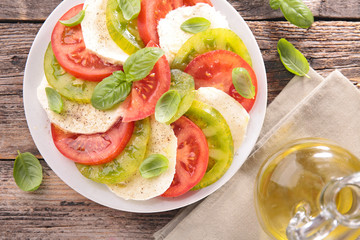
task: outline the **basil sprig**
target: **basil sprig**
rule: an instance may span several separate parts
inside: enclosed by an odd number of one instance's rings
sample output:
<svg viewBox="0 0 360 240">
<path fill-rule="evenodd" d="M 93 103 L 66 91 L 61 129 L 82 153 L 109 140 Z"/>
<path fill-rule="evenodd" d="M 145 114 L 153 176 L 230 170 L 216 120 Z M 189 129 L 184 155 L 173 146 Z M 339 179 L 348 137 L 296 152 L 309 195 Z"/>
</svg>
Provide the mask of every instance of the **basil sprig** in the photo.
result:
<svg viewBox="0 0 360 240">
<path fill-rule="evenodd" d="M 148 48 L 144 48 L 139 50 L 130 56 L 125 62 L 123 67 L 125 71 L 116 71 L 110 76 L 102 80 L 95 88 L 91 98 L 91 103 L 94 108 L 101 110 L 106 110 L 110 109 L 120 102 L 123 102 L 130 93 L 131 92 L 132 82 L 140 80 L 146 77 L 151 71 L 158 60 L 162 57 L 164 53 L 162 49 L 154 47 L 150 47 Z"/>
<path fill-rule="evenodd" d="M 285 39 L 283 38 L 278 41 L 277 48 L 278 52 L 280 56 L 280 59 L 283 64 L 288 71 L 299 76 L 305 76 L 309 78 L 310 78 L 307 74 L 309 71 L 309 64 L 308 62 L 301 52 L 298 50 L 289 42 Z"/>
<path fill-rule="evenodd" d="M 251 78 L 247 70 L 244 68 L 238 67 L 240 68 L 234 68 L 232 72 L 232 81 L 235 88 L 238 93 L 243 97 L 249 99 L 253 99 L 255 95 L 255 87 L 252 82 Z"/>
<path fill-rule="evenodd" d="M 192 33 L 196 34 L 195 33 L 201 32 L 206 30 L 210 27 L 211 23 L 210 21 L 205 18 L 201 17 L 194 17 L 192 18 L 191 18 L 182 23 L 180 27 L 184 32 Z"/>
<path fill-rule="evenodd" d="M 141 164 L 139 168 L 140 173 L 142 177 L 146 178 L 150 178 L 158 176 L 162 173 L 166 171 L 168 169 L 169 161 L 164 155 L 160 154 L 152 154 L 147 157 Z"/>
<path fill-rule="evenodd" d="M 181 101 L 181 97 L 179 92 L 176 90 L 169 90 L 161 96 L 159 100 L 157 102 L 155 109 L 155 117 L 158 122 L 165 123 L 171 120 L 171 119 L 177 112 Z"/>
<path fill-rule="evenodd" d="M 115 105 L 119 103 L 124 101 L 130 92 L 132 87 L 132 83 L 125 81 L 125 74 L 120 71 L 102 80 L 95 88 L 93 94 L 91 98 L 91 103 L 94 108 L 101 110 L 106 110 L 111 108 Z"/>
<path fill-rule="evenodd" d="M 35 156 L 28 152 L 22 153 L 18 151 L 18 155 L 16 158 L 14 163 L 13 174 L 14 179 L 18 187 L 24 191 L 35 191 L 40 185 L 42 181 L 43 176 L 42 171 L 42 167 L 39 161 Z"/>
<path fill-rule="evenodd" d="M 276 9 L 280 8 L 285 18 L 291 23 L 299 27 L 303 28 L 307 28 L 311 26 L 314 21 L 314 18 L 312 13 L 310 9 L 304 4 L 302 0 L 270 0 L 270 3 L 269 1 L 271 7 L 276 10 Z"/>
<path fill-rule="evenodd" d="M 81 10 L 78 14 L 71 18 L 67 20 L 59 20 L 60 23 L 68 27 L 72 27 L 77 25 L 81 23 L 85 15 L 85 11 L 83 10 Z"/>
<path fill-rule="evenodd" d="M 57 91 L 50 87 L 46 87 L 45 90 L 48 102 L 49 108 L 53 111 L 60 114 L 61 113 L 63 109 L 63 105 L 64 105 L 60 94 Z"/>
<path fill-rule="evenodd" d="M 138 15 L 141 9 L 141 1 L 139 0 L 117 0 L 119 5 L 119 7 L 123 14 L 124 18 L 128 21 L 136 18 Z"/>
<path fill-rule="evenodd" d="M 157 61 L 163 56 L 164 52 L 161 48 L 153 47 L 148 47 L 146 48 L 140 49 L 140 50 L 130 56 L 125 62 L 123 67 L 126 74 L 126 77 L 128 81 L 137 81 L 142 79 L 146 77 L 150 72 L 153 68 Z"/>
</svg>

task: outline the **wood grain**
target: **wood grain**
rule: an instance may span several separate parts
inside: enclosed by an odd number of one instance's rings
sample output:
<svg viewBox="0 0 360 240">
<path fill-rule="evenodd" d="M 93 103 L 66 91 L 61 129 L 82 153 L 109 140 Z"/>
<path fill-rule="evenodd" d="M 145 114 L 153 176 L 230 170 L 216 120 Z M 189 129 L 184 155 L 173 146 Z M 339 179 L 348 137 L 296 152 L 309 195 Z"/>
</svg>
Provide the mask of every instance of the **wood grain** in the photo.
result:
<svg viewBox="0 0 360 240">
<path fill-rule="evenodd" d="M 102 206 L 87 199 L 82 196 L 63 183 L 49 168 L 44 161 L 41 161 L 44 171 L 44 176 L 43 183 L 37 191 L 30 193 L 21 191 L 16 185 L 12 177 L 12 161 L 2 161 L 0 171 L 0 227 L 1 239 L 30 239 L 33 235 L 38 239 L 139 239 L 150 239 L 153 233 L 162 227 L 174 217 L 178 210 L 171 211 L 153 214 L 142 214 L 130 213 L 119 211 Z"/>
<path fill-rule="evenodd" d="M 61 0 L 40 0 L 36 1 L 16 0 L 1 0 L 0 5 L 0 21 L 44 21 L 57 5 L 61 3 Z M 311 10 L 316 18 L 360 19 L 360 1 L 356 0 L 347 0 L 345 5 L 343 1 L 333 0 L 304 0 L 304 2 Z M 283 16 L 280 10 L 272 10 L 269 5 L 269 0 L 256 0 L 250 1 L 228 0 L 241 15 L 245 20 L 267 20 L 283 18 Z"/>
<path fill-rule="evenodd" d="M 269 104 L 293 76 L 287 72 L 280 62 L 276 49 L 277 40 L 281 37 L 285 37 L 304 53 L 313 68 L 325 76 L 335 69 L 338 69 L 351 80 L 360 82 L 360 22 L 333 21 L 329 22 L 325 21 L 316 22 L 311 28 L 306 30 L 295 28 L 287 22 L 279 21 L 248 21 L 248 24 L 256 38 L 263 55 L 266 67 L 269 84 L 268 88 Z M 19 24 L 15 23 L 2 23 L 0 27 L 0 43 L 2 47 L 0 54 L 0 61 L 7 63 L 0 65 L 0 159 L 14 159 L 17 150 L 28 151 L 34 154 L 39 154 L 30 136 L 24 115 L 22 99 L 22 78 L 28 52 L 38 30 L 42 24 L 28 23 Z"/>
</svg>

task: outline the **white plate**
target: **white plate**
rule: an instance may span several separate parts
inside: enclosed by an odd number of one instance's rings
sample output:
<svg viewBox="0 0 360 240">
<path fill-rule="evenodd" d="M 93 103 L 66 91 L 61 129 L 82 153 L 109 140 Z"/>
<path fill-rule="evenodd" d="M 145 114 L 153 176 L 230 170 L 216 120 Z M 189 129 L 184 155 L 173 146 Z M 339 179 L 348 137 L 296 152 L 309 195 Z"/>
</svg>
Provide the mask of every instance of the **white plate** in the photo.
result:
<svg viewBox="0 0 360 240">
<path fill-rule="evenodd" d="M 251 118 L 249 124 L 247 134 L 243 144 L 235 156 L 232 164 L 224 176 L 215 183 L 208 187 L 197 191 L 192 191 L 180 197 L 169 199 L 160 197 L 145 201 L 124 200 L 118 197 L 108 190 L 105 185 L 96 183 L 82 176 L 75 166 L 75 164 L 60 154 L 53 143 L 50 131 L 50 124 L 45 112 L 38 101 L 36 94 L 36 90 L 44 75 L 43 64 L 44 54 L 51 37 L 52 30 L 58 19 L 69 9 L 74 6 L 83 2 L 83 0 L 64 0 L 51 14 L 45 22 L 38 33 L 31 48 L 27 61 L 25 71 L 23 92 L 25 113 L 30 132 L 39 151 L 53 171 L 68 185 L 83 196 L 105 206 L 124 211 L 145 213 L 166 211 L 186 206 L 202 199 L 215 191 L 228 181 L 242 165 L 250 153 L 259 135 L 263 122 L 265 114 L 267 99 L 267 82 L 264 64 L 261 53 L 254 37 L 244 20 L 228 2 L 224 0 L 212 0 L 216 9 L 225 15 L 230 24 L 231 29 L 241 37 L 248 49 L 252 59 L 254 69 L 257 76 L 258 84 L 258 96 L 254 106 L 250 114 Z"/>
</svg>

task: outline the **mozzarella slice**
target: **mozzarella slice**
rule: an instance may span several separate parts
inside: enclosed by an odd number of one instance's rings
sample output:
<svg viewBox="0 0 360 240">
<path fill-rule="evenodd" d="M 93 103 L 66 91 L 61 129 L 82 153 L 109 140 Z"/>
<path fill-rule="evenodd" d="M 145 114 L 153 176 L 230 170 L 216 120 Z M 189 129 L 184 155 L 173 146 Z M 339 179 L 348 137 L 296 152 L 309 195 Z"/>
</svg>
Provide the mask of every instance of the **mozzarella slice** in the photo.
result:
<svg viewBox="0 0 360 240">
<path fill-rule="evenodd" d="M 177 145 L 177 140 L 170 126 L 156 121 L 152 115 L 150 122 L 151 122 L 151 134 L 147 148 L 146 156 L 153 154 L 162 154 L 169 159 L 168 169 L 159 176 L 147 179 L 142 177 L 139 172 L 125 183 L 116 184 L 112 185 L 108 185 L 109 189 L 117 195 L 127 200 L 129 199 L 138 200 L 146 200 L 160 195 L 166 191 L 171 185 L 175 172 Z"/>
<path fill-rule="evenodd" d="M 101 132 L 105 132 L 121 117 L 122 113 L 121 108 L 117 108 L 113 110 L 103 111 L 95 109 L 91 104 L 80 104 L 63 98 L 64 108 L 61 114 L 58 114 L 52 111 L 49 107 L 45 90 L 46 87 L 50 87 L 45 77 L 44 77 L 42 81 L 37 90 L 38 99 L 42 106 L 46 112 L 50 121 L 62 129 L 71 132 L 75 133 L 88 134 Z"/>
<path fill-rule="evenodd" d="M 117 45 L 112 39 L 109 34 L 106 24 L 106 12 L 107 0 L 86 0 L 84 4 L 85 16 L 81 24 L 83 35 L 84 40 L 86 48 L 107 61 L 114 64 L 123 64 L 129 55 L 127 54 L 120 48 Z"/>
<path fill-rule="evenodd" d="M 196 92 L 196 99 L 209 105 L 213 107 L 220 112 L 220 113 L 225 119 L 230 128 L 233 139 L 234 146 L 235 152 L 240 147 L 246 134 L 247 127 L 250 116 L 240 103 L 239 103 L 233 98 L 224 92 L 215 88 L 211 87 L 200 87 Z"/>
<path fill-rule="evenodd" d="M 201 17 L 205 18 L 211 22 L 210 28 L 229 28 L 228 23 L 225 17 L 214 8 L 207 4 L 199 3 L 193 6 L 181 7 L 176 9 L 168 13 L 165 18 L 161 19 L 158 24 L 158 31 L 160 47 L 164 50 L 167 59 L 170 64 L 173 60 L 176 54 L 181 47 L 193 34 L 185 32 L 180 28 L 181 24 L 187 20 L 194 17 Z"/>
</svg>

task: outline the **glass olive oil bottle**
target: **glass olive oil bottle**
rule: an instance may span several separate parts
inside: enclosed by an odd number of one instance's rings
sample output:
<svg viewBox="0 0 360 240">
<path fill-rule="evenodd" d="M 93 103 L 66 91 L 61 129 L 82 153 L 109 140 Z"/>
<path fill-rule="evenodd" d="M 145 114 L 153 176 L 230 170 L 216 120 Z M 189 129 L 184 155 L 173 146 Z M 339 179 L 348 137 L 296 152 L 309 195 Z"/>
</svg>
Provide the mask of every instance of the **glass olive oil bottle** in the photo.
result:
<svg viewBox="0 0 360 240">
<path fill-rule="evenodd" d="M 327 140 L 321 139 L 308 138 L 294 141 L 288 144 L 268 159 L 262 166 L 257 176 L 255 194 L 255 202 L 258 217 L 263 228 L 269 235 L 276 239 L 297 239 L 288 237 L 294 233 L 289 230 L 288 226 L 290 222 L 301 228 L 308 228 L 308 237 L 298 239 L 329 239 L 339 240 L 343 239 L 350 240 L 360 239 L 360 228 L 351 228 L 342 225 L 336 220 L 331 217 L 327 218 L 327 209 L 331 207 L 326 201 L 327 194 L 325 190 L 328 184 L 360 171 L 360 160 L 346 150 Z M 358 221 L 360 225 L 360 188 L 354 184 L 350 184 L 345 186 L 335 193 L 334 198 L 333 211 L 342 215 L 358 214 Z M 319 216 L 327 219 L 320 223 Z M 314 227 L 314 223 L 319 223 L 319 226 Z M 288 236 L 286 232 L 288 228 Z"/>
</svg>

